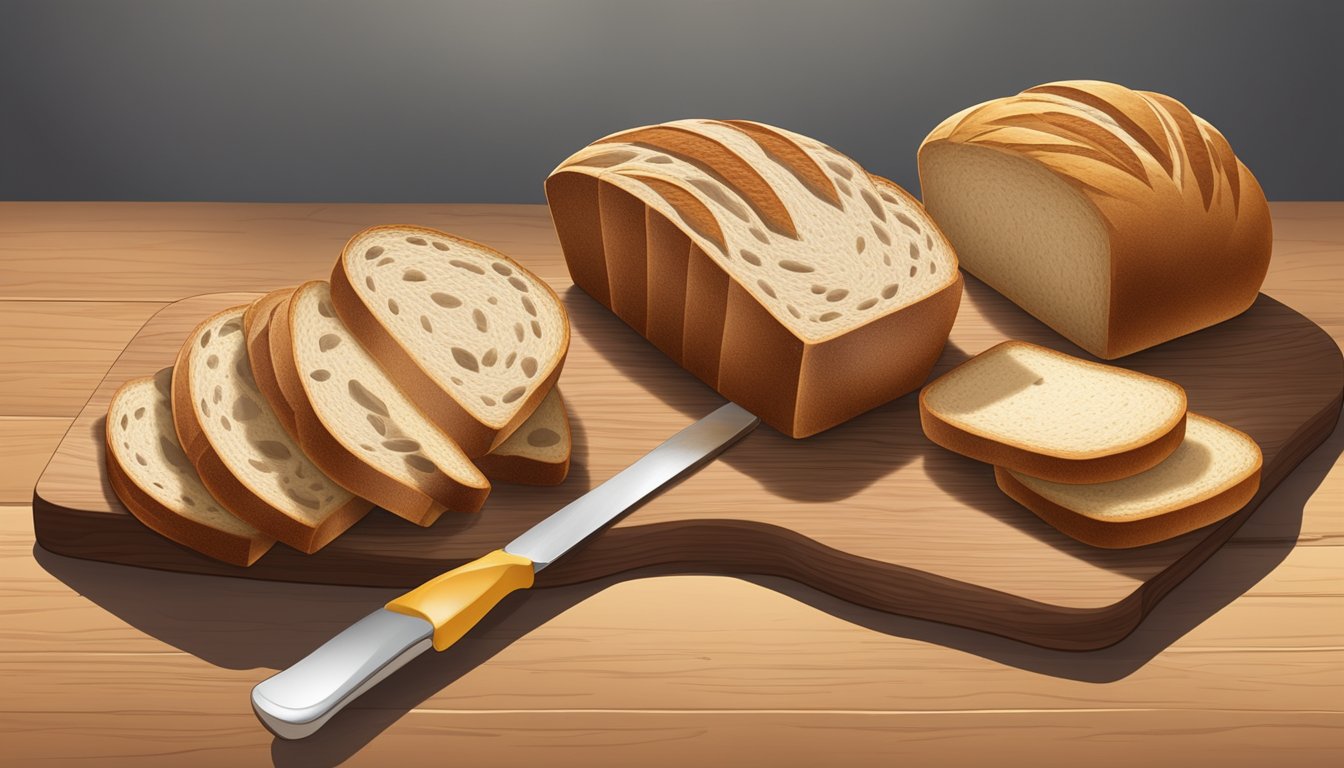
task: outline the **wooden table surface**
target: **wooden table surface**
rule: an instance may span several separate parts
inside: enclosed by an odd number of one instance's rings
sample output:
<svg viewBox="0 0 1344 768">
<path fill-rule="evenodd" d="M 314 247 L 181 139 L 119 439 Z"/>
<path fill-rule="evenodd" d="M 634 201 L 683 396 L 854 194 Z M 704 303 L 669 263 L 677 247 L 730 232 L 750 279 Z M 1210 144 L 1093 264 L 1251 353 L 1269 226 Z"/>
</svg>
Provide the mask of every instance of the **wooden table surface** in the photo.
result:
<svg viewBox="0 0 1344 768">
<path fill-rule="evenodd" d="M 348 714 L 308 742 L 277 742 L 256 723 L 248 704 L 248 688 L 391 597 L 387 590 L 292 585 L 167 573 L 66 559 L 34 548 L 30 505 L 33 484 L 68 425 L 124 344 L 156 309 L 184 296 L 215 291 L 262 291 L 325 274 L 344 240 L 363 225 L 409 221 L 452 231 L 511 253 L 549 280 L 567 280 L 545 207 L 504 205 L 0 204 L 0 764 L 59 764 L 95 759 L 126 765 L 585 765 L 817 765 L 822 764 L 1050 766 L 1202 763 L 1216 766 L 1325 765 L 1344 759 L 1344 512 L 1344 429 L 1338 429 L 1268 501 L 1256 516 L 1300 516 L 1300 531 L 1290 551 L 1252 524 L 1163 602 L 1133 635 L 1110 649 L 1086 653 L 1057 652 L 860 609 L 782 580 L 684 576 L 581 585 L 517 595 L 449 653 L 425 657 L 360 700 Z M 1344 340 L 1344 203 L 1275 203 L 1275 254 L 1264 290 Z M 1269 574 L 1249 585 L 1245 574 Z"/>
</svg>

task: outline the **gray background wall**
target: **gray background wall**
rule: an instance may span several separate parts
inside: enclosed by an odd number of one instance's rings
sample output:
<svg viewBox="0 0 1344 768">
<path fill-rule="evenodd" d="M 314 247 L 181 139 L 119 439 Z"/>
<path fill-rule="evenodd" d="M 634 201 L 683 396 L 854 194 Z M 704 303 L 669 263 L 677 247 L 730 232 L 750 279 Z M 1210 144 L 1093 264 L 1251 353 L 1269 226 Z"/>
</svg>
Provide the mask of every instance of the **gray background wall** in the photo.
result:
<svg viewBox="0 0 1344 768">
<path fill-rule="evenodd" d="M 1337 47 L 1344 2 L 969 0 L 784 2 L 637 0 L 453 2 L 267 2 L 263 0 L 92 2 L 0 0 L 0 199 L 430 201 L 540 202 L 542 178 L 572 150 L 616 129 L 685 116 L 750 117 L 818 137 L 913 190 L 918 188 L 913 155 L 920 140 L 941 118 L 965 106 L 1052 79 L 1099 78 L 1171 94 L 1219 127 L 1274 199 L 1344 199 L 1344 64 Z"/>
</svg>

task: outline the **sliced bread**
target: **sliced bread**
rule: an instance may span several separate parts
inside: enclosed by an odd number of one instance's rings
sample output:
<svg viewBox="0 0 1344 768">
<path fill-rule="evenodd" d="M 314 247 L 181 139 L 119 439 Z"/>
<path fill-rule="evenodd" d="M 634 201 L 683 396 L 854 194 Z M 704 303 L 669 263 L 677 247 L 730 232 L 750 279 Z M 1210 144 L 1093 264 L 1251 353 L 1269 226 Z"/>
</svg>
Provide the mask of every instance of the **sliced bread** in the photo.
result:
<svg viewBox="0 0 1344 768">
<path fill-rule="evenodd" d="M 260 530 L 303 552 L 319 550 L 369 511 L 371 503 L 346 491 L 321 472 L 291 439 L 253 379 L 243 332 L 243 305 L 208 317 L 189 335 L 176 359 L 172 385 L 172 411 L 180 444 L 206 487 L 228 511 Z"/>
<path fill-rule="evenodd" d="M 541 404 L 521 427 L 491 453 L 477 459 L 477 465 L 491 481 L 527 485 L 558 485 L 565 480 L 569 470 L 572 437 L 566 407 L 556 386 L 546 395 Z"/>
<path fill-rule="evenodd" d="M 336 315 L 331 301 L 330 286 L 324 280 L 305 283 L 277 307 L 269 325 L 269 353 L 282 394 L 295 418 L 295 438 L 315 464 L 338 483 L 399 516 L 423 526 L 431 524 L 445 511 L 476 512 L 490 492 L 490 483 L 454 440 L 412 404 Z"/>
<path fill-rule="evenodd" d="M 268 550 L 275 540 L 229 512 L 210 494 L 180 446 L 170 411 L 172 370 L 166 367 L 154 376 L 127 381 L 113 396 L 106 421 L 107 470 L 112 489 L 131 513 L 145 525 L 170 540 L 227 563 L 247 567 Z"/>
<path fill-rule="evenodd" d="M 1100 483 L 1127 477 L 1151 468 L 1169 456 L 1182 441 L 1186 420 L 1186 397 L 1183 389 L 1174 382 L 1112 366 L 1088 361 L 1030 343 L 1009 340 L 977 355 L 926 386 L 920 394 L 919 406 L 922 428 L 931 441 L 952 451 L 1011 470 L 1060 483 Z"/>
<path fill-rule="evenodd" d="M 482 245 L 430 229 L 408 226 L 385 226 L 365 230 L 349 240 L 331 276 L 331 295 L 336 313 L 388 375 L 429 418 L 454 437 L 469 456 L 480 457 L 504 442 L 537 408 L 559 375 L 569 344 L 569 321 L 557 296 L 547 284 L 504 255 Z"/>
<path fill-rule="evenodd" d="M 271 405 L 277 417 L 292 436 L 296 429 L 293 409 L 286 401 L 280 389 L 270 351 L 269 340 L 269 328 L 274 312 L 294 293 L 294 288 L 286 288 L 273 291 L 253 301 L 243 315 L 244 334 L 252 373 L 258 389 Z"/>
<path fill-rule="evenodd" d="M 1140 474 L 1106 483 L 1084 485 L 1055 483 L 997 467 L 995 472 L 998 485 L 1006 494 L 1064 533 L 1086 543 L 1107 548 L 1133 547 L 1165 540 L 1213 523 L 1235 513 L 1254 497 L 1259 487 L 1262 456 L 1259 447 L 1249 436 L 1225 424 L 1190 412 L 1183 442 L 1167 459 Z"/>
<path fill-rule="evenodd" d="M 918 202 L 897 185 L 867 172 L 856 162 L 819 141 L 757 122 L 695 119 L 631 129 L 598 140 L 563 161 L 546 181 L 546 194 L 571 276 L 577 284 L 691 373 L 784 433 L 800 438 L 825 430 L 921 386 L 942 350 L 959 306 L 962 284 L 954 250 Z"/>
<path fill-rule="evenodd" d="M 918 167 L 924 202 L 954 244 L 965 269 L 1090 353 L 1108 359 L 1123 356 L 1228 319 L 1250 307 L 1266 274 L 1272 247 L 1271 219 L 1263 190 L 1220 132 L 1171 97 L 1099 81 L 1066 81 L 1046 84 L 962 110 L 935 127 L 918 150 Z"/>
</svg>

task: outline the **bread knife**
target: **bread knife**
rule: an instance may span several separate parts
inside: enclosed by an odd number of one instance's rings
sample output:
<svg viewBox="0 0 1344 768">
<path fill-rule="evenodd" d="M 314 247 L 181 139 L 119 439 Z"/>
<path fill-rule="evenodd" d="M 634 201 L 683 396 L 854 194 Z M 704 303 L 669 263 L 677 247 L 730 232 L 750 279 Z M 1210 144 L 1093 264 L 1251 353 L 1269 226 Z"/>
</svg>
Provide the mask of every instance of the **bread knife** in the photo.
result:
<svg viewBox="0 0 1344 768">
<path fill-rule="evenodd" d="M 730 402 L 690 425 L 612 477 L 532 527 L 504 547 L 439 576 L 393 600 L 335 636 L 300 661 L 254 686 L 250 698 L 257 717 L 273 733 L 283 739 L 301 739 L 314 733 L 346 705 L 431 647 L 441 652 L 456 642 L 507 594 L 533 585 L 535 574 L 668 483 L 714 457 L 753 430 L 760 419 Z"/>
</svg>

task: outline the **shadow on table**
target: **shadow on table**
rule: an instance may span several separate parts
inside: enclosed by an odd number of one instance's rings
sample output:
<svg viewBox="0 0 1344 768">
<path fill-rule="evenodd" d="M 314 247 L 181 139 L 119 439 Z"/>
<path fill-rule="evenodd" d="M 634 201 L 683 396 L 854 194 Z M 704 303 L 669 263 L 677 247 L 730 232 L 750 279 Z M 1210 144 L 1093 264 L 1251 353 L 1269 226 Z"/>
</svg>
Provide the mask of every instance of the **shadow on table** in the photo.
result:
<svg viewBox="0 0 1344 768">
<path fill-rule="evenodd" d="M 169 573 L 69 559 L 35 548 L 35 558 L 50 574 L 136 628 L 215 665 L 236 669 L 285 667 L 396 594 L 395 590 L 291 584 Z M 1035 673 L 1100 684 L 1126 677 L 1258 582 L 1285 558 L 1295 544 L 1304 506 L 1344 448 L 1344 429 L 1338 429 L 1265 501 L 1234 542 L 1224 547 L 1158 605 L 1136 631 L 1114 646 L 1090 652 L 1055 651 L 965 629 L 881 613 L 859 607 L 788 580 L 764 577 L 746 579 L 850 622 L 886 634 L 938 644 Z M 610 585 L 631 578 L 626 574 L 586 583 L 512 595 L 448 653 L 426 654 L 364 695 L 317 734 L 301 742 L 273 741 L 272 758 L 277 765 L 327 766 L 342 763 L 411 710 L 555 616 Z M 247 707 L 247 691 L 239 688 L 238 708 Z"/>
</svg>

